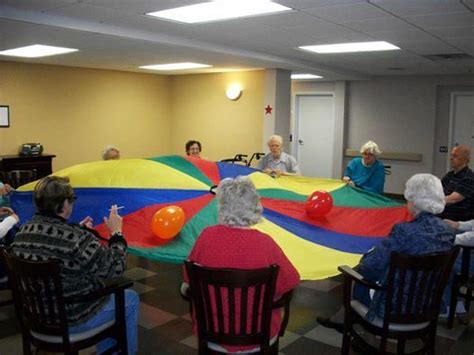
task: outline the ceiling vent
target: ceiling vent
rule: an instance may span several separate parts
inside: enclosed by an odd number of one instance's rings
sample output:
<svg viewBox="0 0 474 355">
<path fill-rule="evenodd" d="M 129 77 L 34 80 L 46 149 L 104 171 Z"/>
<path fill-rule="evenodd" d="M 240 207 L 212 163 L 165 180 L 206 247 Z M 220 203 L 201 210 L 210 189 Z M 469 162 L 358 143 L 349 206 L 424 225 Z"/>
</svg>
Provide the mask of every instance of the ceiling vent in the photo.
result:
<svg viewBox="0 0 474 355">
<path fill-rule="evenodd" d="M 448 54 L 442 54 L 424 55 L 423 57 L 430 60 L 435 61 L 455 61 L 466 60 L 470 60 L 474 59 L 474 57 L 468 54 L 462 53 L 450 53 Z"/>
</svg>

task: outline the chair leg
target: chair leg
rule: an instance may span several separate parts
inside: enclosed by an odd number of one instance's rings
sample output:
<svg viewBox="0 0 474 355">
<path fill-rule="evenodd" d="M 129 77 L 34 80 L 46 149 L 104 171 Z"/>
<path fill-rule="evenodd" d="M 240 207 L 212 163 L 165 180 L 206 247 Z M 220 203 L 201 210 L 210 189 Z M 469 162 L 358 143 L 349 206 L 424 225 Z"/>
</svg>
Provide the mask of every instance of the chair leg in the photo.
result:
<svg viewBox="0 0 474 355">
<path fill-rule="evenodd" d="M 451 297 L 448 316 L 447 326 L 448 330 L 453 328 L 457 299 L 458 294 L 457 291 L 458 287 L 457 283 L 454 283 L 452 288 Z"/>
<path fill-rule="evenodd" d="M 379 354 L 386 354 L 387 342 L 387 338 L 386 336 L 382 336 L 380 340 L 379 349 Z"/>
<path fill-rule="evenodd" d="M 352 336 L 352 332 L 351 328 L 347 329 L 344 329 L 343 339 L 342 346 L 341 354 L 344 355 L 348 355 L 350 351 L 350 348 Z M 352 325 L 349 326 L 352 327 Z"/>
<path fill-rule="evenodd" d="M 31 346 L 30 342 L 27 336 L 23 331 L 22 334 L 22 340 L 23 354 L 26 355 L 32 355 Z"/>
<path fill-rule="evenodd" d="M 434 355 L 435 353 L 435 347 L 436 329 L 436 324 L 429 332 L 427 337 L 426 348 L 426 353 L 429 355 Z"/>
<path fill-rule="evenodd" d="M 405 350 L 406 339 L 399 339 L 397 342 L 397 354 L 404 354 Z"/>
</svg>

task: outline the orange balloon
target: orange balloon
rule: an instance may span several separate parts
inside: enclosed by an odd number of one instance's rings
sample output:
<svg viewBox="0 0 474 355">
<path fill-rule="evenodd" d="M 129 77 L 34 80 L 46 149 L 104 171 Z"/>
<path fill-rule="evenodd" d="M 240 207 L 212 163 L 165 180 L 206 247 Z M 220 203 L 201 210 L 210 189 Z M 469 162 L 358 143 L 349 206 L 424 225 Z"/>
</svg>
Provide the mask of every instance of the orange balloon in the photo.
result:
<svg viewBox="0 0 474 355">
<path fill-rule="evenodd" d="M 185 220 L 184 212 L 181 207 L 177 206 L 168 206 L 162 208 L 155 213 L 152 219 L 151 223 L 151 227 L 153 234 L 157 237 L 161 239 L 171 239 L 177 235 L 183 227 Z"/>
</svg>

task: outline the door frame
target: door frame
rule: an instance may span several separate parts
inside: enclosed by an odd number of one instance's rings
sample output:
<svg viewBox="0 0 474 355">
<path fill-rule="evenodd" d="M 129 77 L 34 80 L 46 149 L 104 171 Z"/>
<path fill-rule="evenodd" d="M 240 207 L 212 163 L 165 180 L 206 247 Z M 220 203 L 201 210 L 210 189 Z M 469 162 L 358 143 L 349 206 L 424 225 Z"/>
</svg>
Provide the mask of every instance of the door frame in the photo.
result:
<svg viewBox="0 0 474 355">
<path fill-rule="evenodd" d="M 454 108 L 455 99 L 459 96 L 474 96 L 474 91 L 454 91 L 450 93 L 449 121 L 448 146 L 449 151 L 447 155 L 446 166 L 447 171 L 451 171 L 450 162 L 450 154 L 453 147 L 454 141 L 454 127 L 455 121 L 455 106 Z"/>
<path fill-rule="evenodd" d="M 334 140 L 336 132 L 336 91 L 309 91 L 299 92 L 293 92 L 292 99 L 292 120 L 291 127 L 292 137 L 292 141 L 290 145 L 290 154 L 294 156 L 299 163 L 298 150 L 299 128 L 298 97 L 305 96 L 331 96 L 333 100 L 333 117 L 335 126 L 334 128 L 333 143 L 335 142 Z M 334 172 L 334 165 L 333 170 Z"/>
</svg>

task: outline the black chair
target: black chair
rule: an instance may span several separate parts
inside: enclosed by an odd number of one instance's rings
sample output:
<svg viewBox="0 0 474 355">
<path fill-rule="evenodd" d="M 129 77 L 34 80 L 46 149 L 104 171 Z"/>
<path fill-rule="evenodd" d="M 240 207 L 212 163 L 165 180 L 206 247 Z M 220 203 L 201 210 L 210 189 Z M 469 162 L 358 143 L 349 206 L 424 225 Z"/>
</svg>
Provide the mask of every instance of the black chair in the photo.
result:
<svg viewBox="0 0 474 355">
<path fill-rule="evenodd" d="M 453 282 L 451 290 L 451 301 L 449 311 L 447 327 L 450 329 L 453 327 L 456 308 L 458 298 L 463 298 L 465 301 L 465 307 L 468 312 L 471 304 L 470 303 L 474 298 L 474 275 L 470 275 L 470 269 L 471 255 L 474 250 L 474 247 L 464 246 L 460 246 L 462 253 L 462 264 L 460 273 L 455 273 L 453 277 Z"/>
<path fill-rule="evenodd" d="M 125 289 L 132 286 L 133 282 L 120 280 L 110 284 L 89 294 L 78 297 L 64 297 L 60 273 L 59 260 L 53 260 L 42 262 L 27 261 L 14 256 L 10 252 L 3 250 L 3 257 L 6 262 L 13 291 L 15 306 L 22 330 L 23 354 L 31 354 L 31 345 L 43 350 L 53 352 L 62 352 L 66 354 L 78 354 L 79 350 L 93 346 L 98 342 L 107 338 L 115 338 L 117 343 L 110 351 L 118 351 L 122 354 L 127 354 L 127 343 L 125 317 Z M 96 328 L 85 332 L 70 334 L 65 305 L 92 301 L 112 294 L 115 296 L 116 308 L 115 319 Z"/>
<path fill-rule="evenodd" d="M 245 154 L 237 154 L 233 157 L 235 158 L 230 158 L 221 160 L 221 162 L 232 163 L 240 163 L 246 165 L 248 164 L 247 157 L 249 156 Z"/>
<path fill-rule="evenodd" d="M 18 188 L 18 187 L 28 183 L 36 180 L 37 178 L 37 173 L 36 169 L 31 169 L 33 170 L 14 170 L 6 172 L 5 177 L 6 175 L 6 182 L 7 182 L 14 188 Z"/>
<path fill-rule="evenodd" d="M 274 301 L 276 282 L 279 266 L 275 265 L 266 268 L 251 270 L 207 268 L 188 261 L 185 266 L 190 283 L 188 295 L 191 299 L 197 323 L 199 350 L 199 354 L 218 354 L 223 346 L 250 346 L 260 354 L 278 354 L 278 337 L 283 335 L 289 319 L 289 305 L 292 294 L 291 290 L 277 301 Z M 284 308 L 285 312 L 278 336 L 270 340 L 272 310 L 276 308 Z"/>
<path fill-rule="evenodd" d="M 456 247 L 446 252 L 423 255 L 403 255 L 392 252 L 387 280 L 384 285 L 367 281 L 359 273 L 347 266 L 340 266 L 339 270 L 344 274 L 344 306 L 345 312 L 342 354 L 349 354 L 352 338 L 356 339 L 364 354 L 376 353 L 381 354 L 387 354 L 387 339 L 397 339 L 397 354 L 405 354 L 405 341 L 413 339 L 421 339 L 423 343 L 423 348 L 411 353 L 423 353 L 434 354 L 436 329 L 442 295 L 454 262 L 460 249 Z M 366 320 L 365 317 L 369 309 L 359 301 L 352 299 L 352 287 L 354 281 L 376 290 L 384 293 L 385 303 L 384 307 L 385 315 L 383 319 L 377 318 L 371 321 Z M 367 342 L 353 329 L 357 323 L 367 331 L 381 338 L 378 349 Z"/>
<path fill-rule="evenodd" d="M 391 170 L 391 166 L 389 165 L 384 165 L 384 171 L 385 175 L 390 175 L 392 174 Z"/>
</svg>

